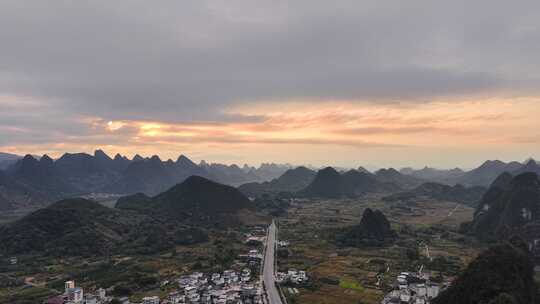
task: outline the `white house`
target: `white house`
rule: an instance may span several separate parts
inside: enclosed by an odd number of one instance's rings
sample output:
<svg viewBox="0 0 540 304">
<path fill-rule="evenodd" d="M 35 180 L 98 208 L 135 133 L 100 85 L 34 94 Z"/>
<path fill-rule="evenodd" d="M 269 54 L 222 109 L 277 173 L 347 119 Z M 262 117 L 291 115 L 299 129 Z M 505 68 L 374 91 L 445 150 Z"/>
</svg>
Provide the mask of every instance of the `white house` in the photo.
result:
<svg viewBox="0 0 540 304">
<path fill-rule="evenodd" d="M 142 300 L 142 304 L 159 304 L 160 302 L 160 300 L 158 296 L 153 296 L 149 297 L 144 297 Z"/>
</svg>

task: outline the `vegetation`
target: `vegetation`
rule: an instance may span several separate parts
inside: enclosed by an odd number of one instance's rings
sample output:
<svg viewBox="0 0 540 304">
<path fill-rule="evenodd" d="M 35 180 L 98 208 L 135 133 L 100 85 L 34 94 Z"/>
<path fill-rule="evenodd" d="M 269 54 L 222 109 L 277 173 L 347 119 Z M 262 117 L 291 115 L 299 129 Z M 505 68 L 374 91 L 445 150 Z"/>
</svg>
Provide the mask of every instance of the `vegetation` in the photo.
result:
<svg viewBox="0 0 540 304">
<path fill-rule="evenodd" d="M 258 183 L 249 183 L 241 185 L 238 189 L 247 196 L 254 197 L 259 197 L 265 195 L 276 195 L 280 193 L 295 193 L 305 188 L 311 183 L 317 172 L 304 167 L 296 167 L 298 168 L 288 170 L 280 177 L 268 182 Z"/>
<path fill-rule="evenodd" d="M 475 207 L 478 203 L 486 190 L 484 187 L 477 186 L 468 188 L 458 184 L 453 186 L 452 186 L 432 182 L 428 183 L 425 183 L 412 190 L 391 195 L 382 199 L 389 202 L 396 201 L 413 201 L 420 197 L 427 197 L 438 200 L 456 202 Z"/>
<path fill-rule="evenodd" d="M 131 212 L 111 209 L 92 201 L 81 199 L 70 199 L 61 201 L 32 213 L 25 217 L 6 226 L 0 227 L 0 252 L 8 254 L 41 254 L 57 256 L 83 256 L 106 255 L 121 253 L 153 253 L 168 250 L 178 244 L 191 244 L 208 241 L 205 230 L 197 228 L 192 228 L 181 223 L 172 221 L 165 223 L 160 219 L 145 215 Z"/>
<path fill-rule="evenodd" d="M 192 177 L 152 199 L 140 194 L 118 200 L 119 209 L 107 208 L 95 202 L 83 199 L 70 199 L 61 201 L 32 213 L 25 217 L 6 226 L 0 226 L 0 252 L 8 254 L 24 254 L 39 253 L 48 255 L 79 256 L 107 255 L 122 253 L 150 254 L 169 250 L 178 245 L 188 245 L 209 241 L 208 228 L 240 226 L 245 217 L 252 221 L 251 211 L 253 204 L 235 188 L 215 183 L 200 177 Z"/>
<path fill-rule="evenodd" d="M 490 303 L 539 303 L 537 286 L 534 280 L 534 265 L 528 253 L 526 244 L 515 242 L 514 244 L 506 243 L 492 247 L 479 255 L 456 280 L 449 289 L 443 292 L 435 301 L 436 304 L 446 304 L 461 303 L 465 304 Z"/>
<path fill-rule="evenodd" d="M 352 280 L 342 279 L 339 284 L 339 285 L 341 288 L 354 290 L 359 292 L 363 292 L 364 290 L 364 289 L 361 284 Z"/>
<path fill-rule="evenodd" d="M 223 226 L 238 224 L 242 219 L 235 216 L 240 210 L 254 210 L 254 205 L 241 192 L 232 187 L 220 184 L 198 176 L 192 176 L 185 180 L 184 182 L 173 187 L 167 191 L 151 198 L 143 194 L 138 194 L 123 198 L 118 201 L 116 208 L 120 209 L 135 210 L 141 213 L 152 215 L 156 217 L 165 218 L 169 220 L 189 222 L 198 226 L 202 225 Z"/>
<path fill-rule="evenodd" d="M 0 276 L 0 302 L 18 299 L 30 303 L 38 297 L 62 288 L 62 283 L 68 276 L 93 287 L 111 287 L 114 295 L 131 297 L 136 300 L 146 293 L 164 294 L 167 290 L 159 287 L 161 281 L 188 271 L 221 271 L 231 266 L 238 254 L 247 250 L 241 243 L 245 218 L 259 218 L 254 210 L 265 212 L 279 218 L 280 238 L 291 241 L 291 246 L 277 250 L 279 271 L 293 269 L 307 270 L 310 278 L 308 283 L 293 286 L 301 291 L 290 298 L 296 303 L 378 303 L 390 287 L 399 271 L 413 271 L 423 265 L 433 279 L 443 282 L 447 277 L 462 274 L 445 295 L 450 302 L 465 294 L 478 303 L 535 303 L 522 301 L 536 300 L 537 287 L 530 275 L 530 259 L 519 244 L 504 244 L 484 252 L 463 272 L 463 268 L 477 255 L 484 244 L 457 230 L 458 225 L 473 216 L 473 208 L 447 202 L 447 195 L 459 193 L 463 188 L 424 184 L 416 189 L 428 192 L 402 200 L 383 199 L 383 193 L 387 194 L 418 182 L 396 174 L 390 169 L 375 174 L 353 170 L 343 173 L 328 168 L 318 172 L 306 189 L 323 187 L 314 192 L 302 191 L 302 197 L 290 200 L 291 193 L 263 193 L 253 203 L 236 189 L 215 183 L 201 177 L 193 177 L 163 193 L 152 197 L 140 193 L 119 199 L 116 209 L 107 208 L 89 200 L 75 199 L 61 201 L 0 229 L 0 253 L 19 256 L 19 265 L 0 264 L 4 276 Z M 485 216 L 485 210 L 478 206 L 475 220 L 467 228 L 490 227 L 530 227 L 530 223 L 518 222 L 523 207 L 532 208 L 532 219 L 537 219 L 536 199 L 537 181 L 529 174 L 504 182 L 504 177 L 482 201 L 491 203 L 490 212 L 500 201 L 505 219 L 496 224 L 479 224 Z M 21 278 L 38 276 L 40 287 L 25 288 Z M 484 266 L 491 271 L 473 269 Z M 494 228 L 498 236 L 503 230 Z"/>
<path fill-rule="evenodd" d="M 528 172 L 512 177 L 509 173 L 504 173 L 495 180 L 483 198 L 476 210 L 474 220 L 469 224 L 463 226 L 462 230 L 468 231 L 472 234 L 482 239 L 491 241 L 508 239 L 515 235 L 521 236 L 528 244 L 536 256 L 540 261 L 540 246 L 535 242 L 540 232 L 540 180 L 537 174 L 532 172 Z"/>
<path fill-rule="evenodd" d="M 368 193 L 387 192 L 394 192 L 401 189 L 398 185 L 392 182 L 381 181 L 379 176 L 364 171 L 352 170 L 345 173 L 341 174 L 331 167 L 326 168 L 318 171 L 312 183 L 299 193 L 302 196 L 316 198 L 338 198 L 349 197 L 351 198 Z M 413 177 L 402 176 L 398 173 L 403 179 L 408 179 Z"/>
<path fill-rule="evenodd" d="M 410 210 L 392 208 L 399 203 L 389 203 L 381 200 L 384 194 L 373 194 L 354 198 L 332 199 L 304 199 L 293 201 L 286 214 L 279 219 L 279 237 L 292 242 L 288 248 L 289 254 L 278 259 L 278 271 L 286 271 L 290 269 L 307 270 L 311 282 L 316 282 L 317 290 L 296 286 L 300 292 L 294 296 L 297 303 L 324 304 L 322 303 L 345 304 L 354 303 L 379 304 L 384 296 L 392 287 L 398 274 L 403 271 L 416 271 L 424 264 L 424 270 L 430 272 L 432 278 L 437 279 L 442 283 L 461 271 L 478 253 L 483 247 L 480 242 L 462 241 L 470 238 L 456 232 L 460 222 L 472 218 L 475 209 L 462 205 L 449 216 L 457 204 L 435 200 L 417 200 Z M 356 246 L 347 246 L 336 241 L 338 235 L 343 234 L 353 227 L 359 225 L 359 220 L 367 208 L 382 211 L 395 234 L 394 242 L 379 246 L 368 246 L 364 244 Z M 339 287 L 342 280 L 355 282 L 362 287 L 363 291 Z M 430 259 L 426 255 L 426 245 L 429 246 L 429 251 L 436 264 L 430 265 Z"/>
<path fill-rule="evenodd" d="M 364 212 L 360 223 L 350 228 L 345 229 L 344 233 L 338 235 L 338 242 L 343 245 L 350 246 L 379 246 L 392 241 L 396 238 L 396 233 L 392 230 L 389 222 L 382 212 L 378 210 L 374 211 L 367 207 Z"/>
<path fill-rule="evenodd" d="M 72 199 L 60 201 L 46 208 L 37 211 L 9 225 L 0 227 L 0 252 L 11 253 L 26 253 L 40 251 L 63 254 L 105 254 L 116 240 L 122 239 L 126 226 L 118 221 L 119 213 L 94 202 L 82 199 Z"/>
</svg>

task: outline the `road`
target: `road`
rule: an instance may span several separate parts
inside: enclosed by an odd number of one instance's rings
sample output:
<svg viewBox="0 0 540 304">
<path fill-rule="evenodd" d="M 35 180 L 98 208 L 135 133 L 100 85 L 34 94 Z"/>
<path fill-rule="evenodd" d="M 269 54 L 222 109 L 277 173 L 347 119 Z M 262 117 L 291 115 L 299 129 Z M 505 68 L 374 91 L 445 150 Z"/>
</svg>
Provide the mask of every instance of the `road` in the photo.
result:
<svg viewBox="0 0 540 304">
<path fill-rule="evenodd" d="M 454 212 L 458 209 L 459 205 L 460 204 L 456 204 L 456 206 L 452 211 L 451 210 L 447 216 L 448 217 L 452 216 Z"/>
<path fill-rule="evenodd" d="M 264 261 L 263 278 L 268 298 L 269 304 L 282 304 L 280 296 L 275 284 L 275 273 L 274 269 L 275 265 L 275 255 L 277 227 L 276 227 L 274 220 L 268 229 L 267 244 L 265 256 Z"/>
</svg>

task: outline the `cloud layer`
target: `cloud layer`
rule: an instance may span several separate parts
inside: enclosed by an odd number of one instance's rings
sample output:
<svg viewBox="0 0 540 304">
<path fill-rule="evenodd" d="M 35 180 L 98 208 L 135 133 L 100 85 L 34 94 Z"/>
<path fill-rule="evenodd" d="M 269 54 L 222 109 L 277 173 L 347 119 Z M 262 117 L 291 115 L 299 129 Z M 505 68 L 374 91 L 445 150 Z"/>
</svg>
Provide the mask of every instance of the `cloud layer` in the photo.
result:
<svg viewBox="0 0 540 304">
<path fill-rule="evenodd" d="M 538 100 L 540 73 L 540 2 L 526 0 L 518 4 L 506 1 L 453 1 L 446 3 L 427 1 L 281 1 L 168 1 L 157 3 L 150 1 L 57 1 L 49 3 L 9 0 L 0 2 L 0 147 L 22 150 L 82 149 L 103 144 L 118 146 L 127 142 L 150 153 L 149 143 L 166 145 L 172 151 L 181 138 L 184 147 L 203 143 L 220 144 L 296 144 L 368 147 L 416 146 L 428 134 L 442 134 L 463 137 L 473 131 L 459 124 L 449 124 L 444 121 L 425 123 L 453 111 L 453 105 L 467 100 L 488 101 L 494 98 L 508 103 L 519 97 L 527 98 L 527 109 Z M 158 142 L 140 136 L 140 127 L 144 122 L 182 128 L 188 125 L 214 125 L 210 134 L 200 133 L 190 138 L 167 137 Z M 424 105 L 442 101 L 446 103 L 422 117 L 412 114 L 406 119 L 423 119 L 424 123 L 404 122 L 397 126 L 384 115 L 379 115 L 373 106 L 400 112 L 405 106 L 422 112 Z M 270 106 L 294 109 L 295 102 L 312 111 L 323 109 L 327 112 L 311 121 L 296 110 L 281 125 L 275 113 L 255 110 Z M 355 109 L 367 107 L 369 112 L 332 113 L 330 104 L 355 104 Z M 514 136 L 516 142 L 535 144 L 538 133 L 529 131 Z M 114 132 L 104 132 L 109 120 L 126 124 Z M 335 124 L 324 123 L 324 131 L 308 132 L 310 125 L 333 120 Z M 365 120 L 380 119 L 378 124 L 348 124 L 360 116 Z M 248 133 L 220 133 L 221 128 L 238 128 Z M 283 127 L 283 134 L 269 136 L 265 130 Z M 475 106 L 473 116 L 485 117 L 482 109 Z M 495 115 L 510 113 L 515 117 L 524 114 L 505 110 Z M 412 139 L 395 141 L 391 136 L 406 136 Z M 193 152 L 213 147 L 199 146 Z M 490 133 L 478 126 L 481 133 Z"/>
</svg>

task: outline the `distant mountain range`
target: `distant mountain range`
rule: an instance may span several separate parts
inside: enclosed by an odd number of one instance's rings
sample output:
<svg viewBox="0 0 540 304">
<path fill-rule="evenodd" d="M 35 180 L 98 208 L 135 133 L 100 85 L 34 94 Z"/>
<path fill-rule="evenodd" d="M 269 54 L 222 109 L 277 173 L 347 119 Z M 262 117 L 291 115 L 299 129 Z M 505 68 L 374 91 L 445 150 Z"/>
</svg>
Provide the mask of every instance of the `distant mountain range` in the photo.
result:
<svg viewBox="0 0 540 304">
<path fill-rule="evenodd" d="M 283 175 L 268 182 L 258 183 L 256 182 L 244 184 L 239 186 L 239 190 L 249 197 L 257 197 L 266 194 L 276 194 L 284 192 L 295 193 L 307 187 L 313 180 L 317 174 L 316 172 L 305 167 L 299 167 L 287 170 Z"/>
<path fill-rule="evenodd" d="M 13 154 L 0 152 L 0 170 L 4 170 L 5 169 L 14 163 L 18 160 L 22 158 L 21 156 Z"/>
<path fill-rule="evenodd" d="M 403 174 L 399 172 L 393 168 L 386 169 L 381 169 L 375 172 L 375 175 L 379 181 L 387 183 L 392 183 L 404 189 L 410 189 L 418 186 L 424 182 L 424 180 L 413 176 Z"/>
<path fill-rule="evenodd" d="M 440 169 L 430 168 L 426 166 L 423 169 L 417 170 L 410 168 L 404 168 L 400 170 L 400 173 L 407 175 L 413 176 L 423 180 L 430 181 L 436 181 L 442 183 L 449 184 L 454 182 L 466 172 L 459 168 L 452 169 L 448 170 L 444 170 Z"/>
<path fill-rule="evenodd" d="M 396 192 L 402 189 L 397 183 L 405 183 L 405 179 L 417 180 L 415 178 L 405 176 L 394 170 L 390 171 L 389 170 L 379 171 L 375 174 L 354 170 L 350 170 L 344 173 L 340 173 L 330 166 L 326 168 L 318 171 L 313 181 L 304 189 L 299 192 L 299 195 L 307 197 L 335 198 L 348 197 L 355 197 L 367 193 L 383 192 L 388 193 Z"/>
<path fill-rule="evenodd" d="M 121 198 L 115 209 L 109 208 L 92 201 L 78 198 L 63 200 L 36 211 L 14 222 L 0 227 L 0 254 L 23 254 L 35 253 L 49 255 L 101 255 L 134 252 L 148 253 L 168 250 L 177 244 L 187 244 L 208 241 L 207 232 L 213 229 L 221 229 L 243 225 L 247 223 L 269 224 L 268 218 L 256 215 L 253 211 L 255 205 L 235 188 L 217 183 L 199 176 L 192 176 L 181 183 L 154 197 L 139 194 Z"/>
<path fill-rule="evenodd" d="M 457 202 L 475 207 L 491 182 L 499 175 L 504 172 L 515 174 L 526 172 L 535 172 L 540 173 L 540 167 L 536 161 L 530 160 L 523 164 L 516 162 L 506 163 L 499 161 L 487 161 L 479 167 L 470 171 L 464 171 L 460 169 L 443 170 L 433 169 L 428 167 L 418 170 L 407 168 L 398 171 L 392 168 L 382 169 L 372 173 L 362 167 L 344 172 L 331 167 L 324 168 L 316 172 L 305 167 L 300 167 L 286 171 L 282 176 L 269 182 L 260 183 L 256 182 L 243 184 L 238 189 L 251 198 L 266 195 L 273 195 L 284 193 L 295 196 L 327 198 L 333 198 L 354 197 L 368 193 L 383 193 L 390 194 L 383 199 L 389 201 L 408 200 L 423 197 L 443 201 Z"/>
<path fill-rule="evenodd" d="M 329 198 L 354 197 L 369 193 L 383 193 L 390 194 L 384 199 L 388 201 L 406 200 L 425 197 L 443 201 L 451 201 L 473 206 L 480 200 L 487 187 L 479 186 L 497 172 L 502 172 L 506 169 L 516 172 L 538 171 L 539 167 L 534 161 L 530 161 L 525 164 L 512 163 L 501 167 L 499 162 L 487 162 L 478 168 L 467 172 L 456 169 L 446 171 L 427 168 L 416 171 L 409 169 L 402 169 L 401 172 L 391 168 L 378 170 L 374 174 L 361 167 L 357 170 L 352 170 L 341 172 L 331 167 L 324 168 L 316 172 L 310 169 L 303 167 L 288 170 L 280 177 L 269 182 L 259 183 L 255 182 L 241 185 L 238 189 L 248 196 L 253 197 L 259 197 L 263 195 L 275 195 L 281 193 L 288 193 L 295 196 Z M 474 181 L 468 183 L 464 182 L 465 186 L 460 183 L 450 183 L 450 179 Z M 447 183 L 434 181 L 432 180 L 443 180 Z"/>
<path fill-rule="evenodd" d="M 286 165 L 264 164 L 257 168 L 245 166 L 241 168 L 235 165 L 209 164 L 203 161 L 198 165 L 182 154 L 176 161 L 169 160 L 163 161 L 157 156 L 146 158 L 136 155 L 132 160 L 118 154 L 113 159 L 100 150 L 96 150 L 94 155 L 83 153 L 67 153 L 55 160 L 46 155 L 39 158 L 29 155 L 21 158 L 12 155 L 2 154 L 2 158 L 11 164 L 1 172 L 0 187 L 0 195 L 3 207 L 15 207 L 21 204 L 36 202 L 50 202 L 60 199 L 90 193 L 100 193 L 131 194 L 140 192 L 150 195 L 157 194 L 194 175 L 201 176 L 225 184 L 236 185 L 248 182 L 261 181 L 278 177 L 291 167 Z"/>
<path fill-rule="evenodd" d="M 345 197 L 353 197 L 368 193 L 392 193 L 416 186 L 424 182 L 420 179 L 412 176 L 402 174 L 396 170 L 391 168 L 387 169 L 381 169 L 373 174 L 361 167 L 356 170 L 349 170 L 345 172 L 338 172 L 334 167 L 327 167 L 316 172 L 305 167 L 296 167 L 298 168 L 288 170 L 280 177 L 269 182 L 259 183 L 248 183 L 240 186 L 239 189 L 245 194 L 251 197 L 258 197 L 265 194 L 274 195 L 280 193 L 288 193 L 308 197 L 336 198 Z"/>
<path fill-rule="evenodd" d="M 420 170 L 416 170 L 409 168 L 405 168 L 400 170 L 401 173 L 407 175 L 416 177 L 423 180 L 441 183 L 451 185 L 460 184 L 468 186 L 479 186 L 488 187 L 498 176 L 504 172 L 507 172 L 515 175 L 526 172 L 534 172 L 540 175 L 540 165 L 534 159 L 530 159 L 523 163 L 515 161 L 507 163 L 497 160 L 489 160 L 485 162 L 477 168 L 469 171 L 464 171 L 458 168 L 447 170 L 442 170 L 426 167 Z"/>
<path fill-rule="evenodd" d="M 416 200 L 420 198 L 428 198 L 443 201 L 456 202 L 475 207 L 482 197 L 487 188 L 479 186 L 467 187 L 460 185 L 451 186 L 443 184 L 431 182 L 427 182 L 411 190 L 398 193 L 384 197 L 383 200 L 391 202 L 394 201 L 405 201 Z"/>
<path fill-rule="evenodd" d="M 126 194 L 143 193 L 150 196 L 162 192 L 194 175 L 203 177 L 221 183 L 236 186 L 247 196 L 258 197 L 264 194 L 287 193 L 309 197 L 352 197 L 368 193 L 400 193 L 408 195 L 426 195 L 442 199 L 453 196 L 455 200 L 470 204 L 478 188 L 467 188 L 471 186 L 481 186 L 486 187 L 504 171 L 515 175 L 524 172 L 533 172 L 540 173 L 540 166 L 532 159 L 523 164 L 518 162 L 487 161 L 476 169 L 465 171 L 459 169 L 443 170 L 428 168 L 417 170 L 406 168 L 399 171 L 392 168 L 382 169 L 372 173 L 362 167 L 347 171 L 327 168 L 317 171 L 304 167 L 293 168 L 289 165 L 263 164 L 257 168 L 248 166 L 226 165 L 201 161 L 198 165 L 182 154 L 175 160 L 161 160 L 157 155 L 147 158 L 137 155 L 131 159 L 118 154 L 112 158 L 100 150 L 96 150 L 93 155 L 82 153 L 67 153 L 55 160 L 46 155 L 38 158 L 30 155 L 22 157 L 4 153 L 0 154 L 0 164 L 8 165 L 4 170 L 0 170 L 0 207 L 5 210 L 26 206 L 45 204 L 64 198 L 93 193 Z M 459 186 L 452 188 L 443 187 L 437 184 L 453 186 L 460 184 L 468 187 L 463 188 Z"/>
<path fill-rule="evenodd" d="M 50 198 L 47 194 L 9 177 L 0 170 L 0 211 L 5 211 L 17 208 L 21 208 L 42 205 L 50 201 Z"/>
</svg>

